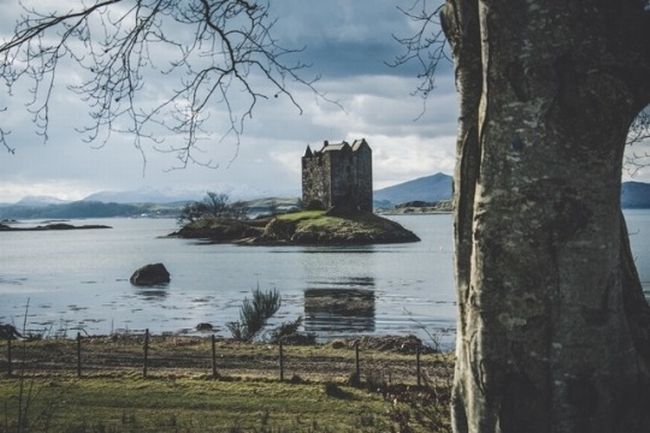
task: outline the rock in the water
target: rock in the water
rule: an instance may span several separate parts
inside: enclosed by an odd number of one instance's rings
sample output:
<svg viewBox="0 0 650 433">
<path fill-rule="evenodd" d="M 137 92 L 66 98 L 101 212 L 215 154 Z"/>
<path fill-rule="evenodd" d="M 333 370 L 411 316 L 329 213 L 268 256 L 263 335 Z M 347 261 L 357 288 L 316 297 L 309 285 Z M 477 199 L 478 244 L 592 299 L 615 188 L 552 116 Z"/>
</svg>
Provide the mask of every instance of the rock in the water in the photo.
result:
<svg viewBox="0 0 650 433">
<path fill-rule="evenodd" d="M 196 330 L 202 332 L 208 332 L 213 331 L 214 328 L 212 324 L 204 322 L 201 323 L 200 323 L 196 326 Z"/>
<path fill-rule="evenodd" d="M 170 283 L 170 274 L 162 263 L 158 263 L 156 264 L 151 264 L 143 266 L 134 272 L 130 279 L 131 284 L 139 286 L 150 286 Z"/>
<path fill-rule="evenodd" d="M 7 324 L 0 324 L 0 339 L 5 340 L 11 339 L 15 339 L 17 337 L 22 337 L 22 336 L 16 329 L 13 325 Z"/>
</svg>

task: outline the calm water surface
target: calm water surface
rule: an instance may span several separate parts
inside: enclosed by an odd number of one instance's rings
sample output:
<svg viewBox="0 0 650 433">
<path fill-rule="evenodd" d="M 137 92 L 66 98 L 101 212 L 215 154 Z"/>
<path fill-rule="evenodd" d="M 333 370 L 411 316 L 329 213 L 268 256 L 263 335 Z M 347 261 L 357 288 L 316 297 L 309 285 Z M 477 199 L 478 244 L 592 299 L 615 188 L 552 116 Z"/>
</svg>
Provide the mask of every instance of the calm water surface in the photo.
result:
<svg viewBox="0 0 650 433">
<path fill-rule="evenodd" d="M 210 245 L 163 237 L 178 228 L 174 220 L 136 219 L 74 220 L 74 224 L 109 224 L 112 230 L 96 230 L 0 233 L 0 322 L 10 322 L 22 329 L 25 316 L 27 329 L 51 334 L 103 334 L 118 331 L 142 332 L 147 327 L 154 333 L 192 332 L 198 323 L 207 322 L 215 326 L 217 335 L 229 336 L 225 323 L 236 320 L 242 300 L 256 287 L 264 290 L 276 289 L 282 294 L 283 304 L 272 325 L 301 316 L 305 317 L 304 329 L 317 333 L 321 339 L 370 334 L 415 334 L 430 342 L 432 334 L 446 344 L 452 343 L 456 312 L 452 265 L 452 232 L 450 215 L 393 217 L 421 237 L 420 243 L 358 247 L 248 247 L 228 245 Z M 650 297 L 650 210 L 626 211 L 633 250 L 646 293 Z M 162 261 L 171 273 L 172 282 L 164 288 L 144 289 L 131 286 L 129 276 L 141 265 Z M 350 311 L 341 307 L 361 301 L 362 307 Z M 332 304 L 325 295 L 347 301 Z"/>
<path fill-rule="evenodd" d="M 174 220 L 146 219 L 117 219 L 74 221 L 77 225 L 95 223 L 111 225 L 114 229 L 41 232 L 0 233 L 0 321 L 13 323 L 21 329 L 27 311 L 27 328 L 38 332 L 99 334 L 125 330 L 141 331 L 148 327 L 152 333 L 191 332 L 198 323 L 208 322 L 214 325 L 218 335 L 229 335 L 223 324 L 237 319 L 241 302 L 256 286 L 263 290 L 278 289 L 284 302 L 274 324 L 304 316 L 304 328 L 326 338 L 364 334 L 416 334 L 429 339 L 428 334 L 447 334 L 455 325 L 455 312 L 452 265 L 451 219 L 449 215 L 398 217 L 394 218 L 423 238 L 420 243 L 355 247 L 248 247 L 228 245 L 208 245 L 186 240 L 161 238 L 178 228 Z M 131 286 L 129 276 L 140 266 L 161 261 L 171 273 L 171 283 L 164 288 L 144 289 Z M 342 312 L 339 305 L 327 305 L 327 298 L 319 299 L 321 293 L 349 299 L 351 303 L 363 300 L 363 308 Z"/>
</svg>

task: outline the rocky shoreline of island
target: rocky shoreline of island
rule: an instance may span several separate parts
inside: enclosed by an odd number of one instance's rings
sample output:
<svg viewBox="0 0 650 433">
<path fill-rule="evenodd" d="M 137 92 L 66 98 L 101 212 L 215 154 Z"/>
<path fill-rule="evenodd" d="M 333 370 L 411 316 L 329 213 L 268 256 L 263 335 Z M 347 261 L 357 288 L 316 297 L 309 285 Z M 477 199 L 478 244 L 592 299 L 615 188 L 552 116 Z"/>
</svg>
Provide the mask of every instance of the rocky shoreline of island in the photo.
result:
<svg viewBox="0 0 650 433">
<path fill-rule="evenodd" d="M 177 232 L 171 233 L 170 237 L 198 240 L 215 243 L 231 243 L 241 245 L 279 246 L 284 245 L 321 245 L 342 246 L 418 242 L 420 238 L 414 233 L 406 229 L 396 222 L 369 212 L 360 212 L 345 214 L 339 214 L 322 211 L 301 211 L 258 220 L 238 220 L 219 218 L 204 218 L 187 224 Z"/>
</svg>

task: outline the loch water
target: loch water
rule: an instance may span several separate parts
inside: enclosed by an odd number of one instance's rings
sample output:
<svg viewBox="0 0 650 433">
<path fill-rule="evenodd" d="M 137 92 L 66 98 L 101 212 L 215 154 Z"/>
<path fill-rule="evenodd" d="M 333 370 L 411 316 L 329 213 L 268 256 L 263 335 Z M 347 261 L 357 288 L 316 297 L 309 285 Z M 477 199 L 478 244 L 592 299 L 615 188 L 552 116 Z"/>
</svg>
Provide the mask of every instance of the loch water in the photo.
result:
<svg viewBox="0 0 650 433">
<path fill-rule="evenodd" d="M 241 303 L 256 288 L 263 290 L 277 289 L 282 297 L 282 306 L 270 327 L 303 315 L 303 329 L 317 334 L 319 340 L 364 335 L 415 334 L 427 342 L 453 343 L 456 310 L 452 268 L 453 258 L 451 214 L 390 217 L 417 234 L 423 241 L 416 243 L 354 247 L 277 247 L 218 245 L 165 237 L 179 228 L 173 219 L 126 218 L 74 220 L 73 225 L 105 224 L 114 228 L 106 230 L 0 232 L 0 322 L 13 323 L 17 328 L 50 335 L 90 335 L 120 332 L 193 333 L 198 323 L 211 323 L 217 336 L 229 336 L 225 323 L 237 320 Z M 650 296 L 650 210 L 626 211 L 633 250 L 646 293 Z M 129 277 L 140 265 L 163 262 L 171 274 L 171 284 L 162 287 L 141 288 L 130 285 Z M 36 225 L 38 221 L 27 221 L 22 225 Z"/>
</svg>

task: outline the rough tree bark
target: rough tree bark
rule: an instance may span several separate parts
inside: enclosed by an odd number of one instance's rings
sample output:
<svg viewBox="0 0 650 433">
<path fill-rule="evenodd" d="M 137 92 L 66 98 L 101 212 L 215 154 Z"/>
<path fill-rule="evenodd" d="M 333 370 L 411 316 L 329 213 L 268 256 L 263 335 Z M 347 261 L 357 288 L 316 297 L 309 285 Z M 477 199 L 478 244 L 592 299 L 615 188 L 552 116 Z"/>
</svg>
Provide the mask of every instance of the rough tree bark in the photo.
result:
<svg viewBox="0 0 650 433">
<path fill-rule="evenodd" d="M 452 408 L 455 432 L 650 432 L 650 404 L 649 309 L 634 268 L 620 207 L 621 166 L 627 131 L 636 114 L 650 102 L 650 15 L 639 0 L 579 2 L 560 0 L 517 2 L 502 0 L 448 0 L 442 13 L 443 28 L 452 48 L 460 106 L 454 198 L 455 210 L 456 277 L 459 303 L 457 358 Z"/>
</svg>

